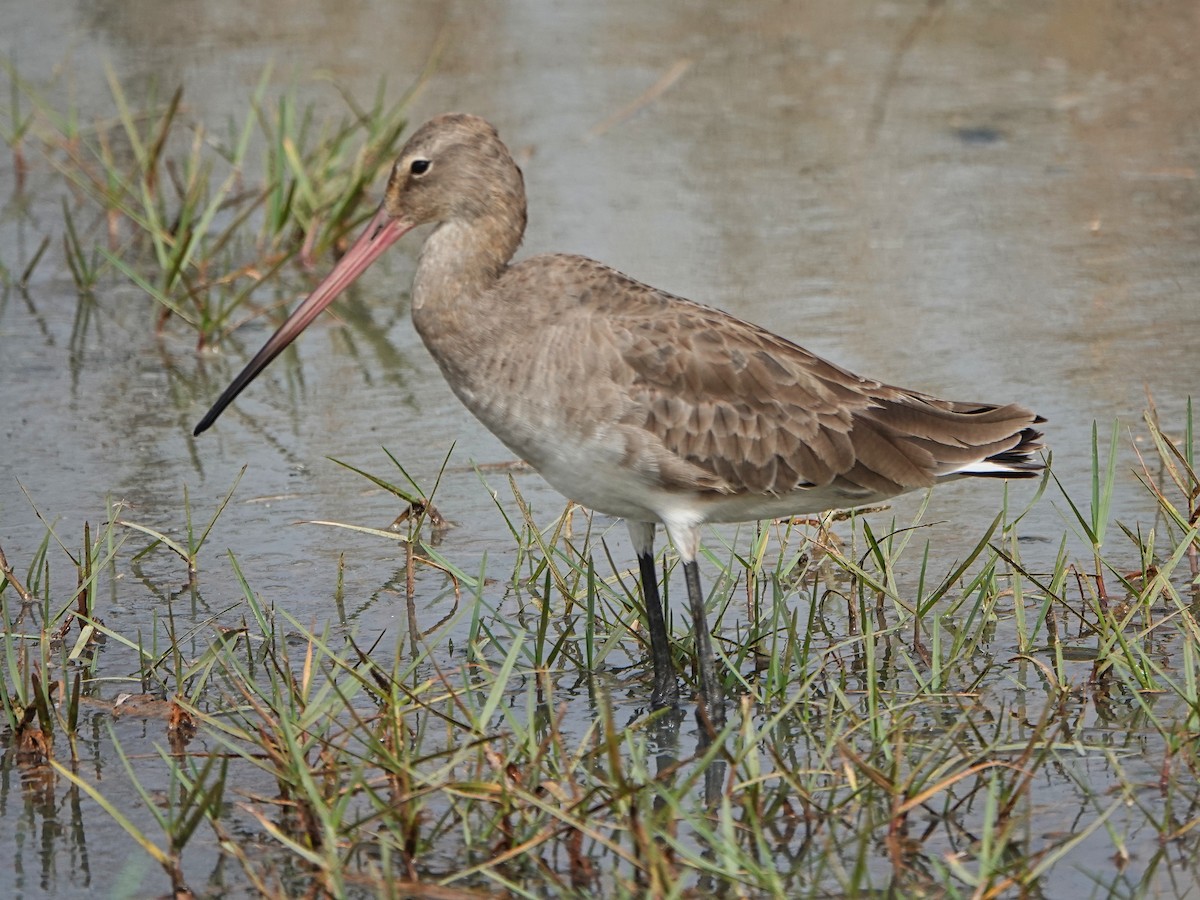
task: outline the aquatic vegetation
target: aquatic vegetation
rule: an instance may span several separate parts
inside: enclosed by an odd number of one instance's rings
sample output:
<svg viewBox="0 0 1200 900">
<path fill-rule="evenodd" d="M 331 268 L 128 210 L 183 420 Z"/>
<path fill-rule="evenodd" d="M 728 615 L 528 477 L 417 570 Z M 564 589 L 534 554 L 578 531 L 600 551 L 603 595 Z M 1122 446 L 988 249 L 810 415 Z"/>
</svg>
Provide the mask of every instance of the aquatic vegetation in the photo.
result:
<svg viewBox="0 0 1200 900">
<path fill-rule="evenodd" d="M 1135 892 L 1194 877 L 1197 858 L 1198 581 L 1200 498 L 1189 409 L 1181 437 L 1170 437 L 1150 413 L 1141 480 L 1158 515 L 1153 528 L 1106 519 L 1110 456 L 1096 450 L 1096 492 L 1086 506 L 1063 498 L 1096 555 L 1083 563 L 1061 551 L 1052 572 L 1031 572 L 1022 560 L 1021 511 L 1002 510 L 961 561 L 942 574 L 933 570 L 916 521 L 881 527 L 879 515 L 766 525 L 744 546 L 709 552 L 707 564 L 721 576 L 710 600 L 719 612 L 717 647 L 733 674 L 737 710 L 719 741 L 707 742 L 686 718 L 667 712 L 629 716 L 630 700 L 648 693 L 646 627 L 634 579 L 596 555 L 602 544 L 578 509 L 539 523 L 516 490 L 501 503 L 513 540 L 511 574 L 462 571 L 437 550 L 436 529 L 417 506 L 391 531 L 361 528 L 367 538 L 395 541 L 406 557 L 403 621 L 393 638 L 365 647 L 335 596 L 329 625 L 308 626 L 256 591 L 230 554 L 243 596 L 178 632 L 181 610 L 170 609 L 149 634 L 125 634 L 106 624 L 101 585 L 153 530 L 122 527 L 126 512 L 109 510 L 109 524 L 70 553 L 49 526 L 43 547 L 20 571 L 3 561 L 5 758 L 53 796 L 80 791 L 116 821 L 181 890 L 202 873 L 190 860 L 226 858 L 244 881 L 270 897 L 307 890 L 339 897 L 430 890 L 433 896 L 674 896 L 696 889 L 790 897 L 882 891 L 989 897 L 1024 891 L 1053 893 L 1080 853 L 1114 859 L 1111 872 L 1092 872 L 1099 892 Z M 30 728 L 48 734 L 94 733 L 125 764 L 99 780 L 53 739 L 28 751 Z M 60 581 L 53 548 L 69 558 L 74 577 Z M 581 703 L 594 711 L 581 727 L 565 711 Z M 690 637 L 676 629 L 673 652 L 690 657 Z M 148 724 L 139 735 L 118 730 L 131 716 Z M 424 494 L 411 485 L 391 492 L 408 502 Z"/>
<path fill-rule="evenodd" d="M 162 98 L 153 89 L 135 106 L 115 73 L 107 72 L 113 112 L 84 125 L 77 108 L 57 109 L 41 89 L 24 81 L 8 64 L 12 96 L 8 130 L 2 133 L 23 173 L 35 165 L 48 166 L 70 190 L 71 202 L 64 200 L 62 244 L 70 271 L 80 295 L 91 293 L 102 276 L 123 278 L 141 288 L 158 306 L 157 328 L 180 324 L 195 331 L 198 348 L 210 346 L 263 310 L 250 303 L 253 291 L 277 279 L 291 262 L 305 269 L 332 252 L 375 208 L 370 189 L 388 167 L 405 126 L 408 94 L 391 103 L 383 80 L 369 106 L 341 92 L 348 114 L 339 124 L 317 123 L 311 105 L 301 106 L 293 90 L 269 98 L 270 68 L 265 71 L 244 115 L 219 135 L 189 117 L 183 87 Z M 53 240 L 49 234 L 17 280 L 26 283 Z"/>
</svg>

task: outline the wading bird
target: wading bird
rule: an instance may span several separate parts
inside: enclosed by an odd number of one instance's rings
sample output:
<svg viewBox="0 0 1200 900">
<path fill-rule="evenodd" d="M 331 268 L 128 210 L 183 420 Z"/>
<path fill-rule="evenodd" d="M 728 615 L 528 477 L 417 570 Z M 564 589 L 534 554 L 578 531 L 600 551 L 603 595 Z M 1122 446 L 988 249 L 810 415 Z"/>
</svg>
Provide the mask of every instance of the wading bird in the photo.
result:
<svg viewBox="0 0 1200 900">
<path fill-rule="evenodd" d="M 458 398 L 489 430 L 561 492 L 587 508 L 626 519 L 638 559 L 651 644 L 654 707 L 677 705 L 679 693 L 652 559 L 656 525 L 663 524 L 682 561 L 694 630 L 701 705 L 713 727 L 723 725 L 724 711 L 696 560 L 702 524 L 740 522 L 860 506 L 965 476 L 1030 477 L 1041 471 L 1039 417 L 1023 406 L 947 401 L 855 375 L 760 327 L 643 284 L 592 259 L 566 254 L 541 255 L 511 263 L 527 224 L 523 176 L 493 126 L 476 116 L 448 113 L 416 130 L 392 170 L 384 201 L 362 234 L 313 293 L 302 302 L 218 399 L 194 430 L 204 432 L 244 388 L 388 247 L 413 228 L 430 224 L 415 273 L 411 299 L 414 326 Z"/>
</svg>

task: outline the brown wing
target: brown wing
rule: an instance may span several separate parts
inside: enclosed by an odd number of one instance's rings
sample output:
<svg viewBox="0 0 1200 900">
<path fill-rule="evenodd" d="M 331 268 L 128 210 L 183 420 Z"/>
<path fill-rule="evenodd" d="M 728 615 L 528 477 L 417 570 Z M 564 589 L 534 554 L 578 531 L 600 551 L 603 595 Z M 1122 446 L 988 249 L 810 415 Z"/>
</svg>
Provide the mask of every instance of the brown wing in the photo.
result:
<svg viewBox="0 0 1200 900">
<path fill-rule="evenodd" d="M 887 495 L 932 484 L 938 476 L 1021 447 L 1014 463 L 1036 448 L 1037 433 L 1029 426 L 1040 419 L 1022 407 L 944 401 L 853 375 L 776 335 L 720 311 L 665 294 L 596 264 L 590 295 L 579 298 L 595 307 L 594 338 L 614 342 L 627 369 L 623 380 L 627 398 L 621 424 L 639 430 L 680 462 L 679 488 L 705 487 L 723 493 L 783 494 L 797 489 L 840 483 L 848 488 Z M 670 482 L 669 466 L 659 476 Z M 709 475 L 697 481 L 696 469 Z"/>
</svg>

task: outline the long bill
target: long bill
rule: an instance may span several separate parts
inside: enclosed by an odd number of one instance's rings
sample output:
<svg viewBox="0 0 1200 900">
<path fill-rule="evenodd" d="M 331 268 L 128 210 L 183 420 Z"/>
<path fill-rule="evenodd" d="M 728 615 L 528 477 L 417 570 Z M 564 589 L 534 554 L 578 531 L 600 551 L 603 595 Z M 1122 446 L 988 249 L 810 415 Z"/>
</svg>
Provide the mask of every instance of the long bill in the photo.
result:
<svg viewBox="0 0 1200 900">
<path fill-rule="evenodd" d="M 336 298 L 368 268 L 383 252 L 413 227 L 402 218 L 392 218 L 382 205 L 361 235 L 314 291 L 298 306 L 225 390 L 195 428 L 193 434 L 198 435 L 208 429 L 240 393 L 281 352 Z"/>
</svg>

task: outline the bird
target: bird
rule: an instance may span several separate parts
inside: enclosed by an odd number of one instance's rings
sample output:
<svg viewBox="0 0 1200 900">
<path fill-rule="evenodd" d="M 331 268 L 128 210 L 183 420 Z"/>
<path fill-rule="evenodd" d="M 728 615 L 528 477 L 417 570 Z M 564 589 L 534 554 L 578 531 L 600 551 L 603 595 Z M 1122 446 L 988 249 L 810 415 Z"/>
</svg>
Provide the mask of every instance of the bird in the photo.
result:
<svg viewBox="0 0 1200 900">
<path fill-rule="evenodd" d="M 717 672 L 697 560 L 702 526 L 801 515 L 864 506 L 957 478 L 1034 478 L 1043 470 L 1041 417 L 1023 405 L 950 401 L 853 374 L 781 336 L 720 310 L 656 289 L 591 258 L 561 252 L 514 260 L 528 222 L 523 174 L 494 127 L 481 117 L 453 112 L 433 118 L 413 132 L 391 170 L 383 201 L 355 242 L 227 387 L 193 431 L 200 436 L 261 371 L 389 247 L 414 228 L 428 225 L 411 288 L 411 322 L 454 393 L 486 428 L 557 490 L 587 509 L 625 519 L 638 563 L 652 661 L 651 707 L 679 707 L 680 699 L 653 557 L 657 527 L 662 526 L 681 560 L 694 633 L 700 721 L 712 730 L 725 726 L 723 687 Z"/>
</svg>

